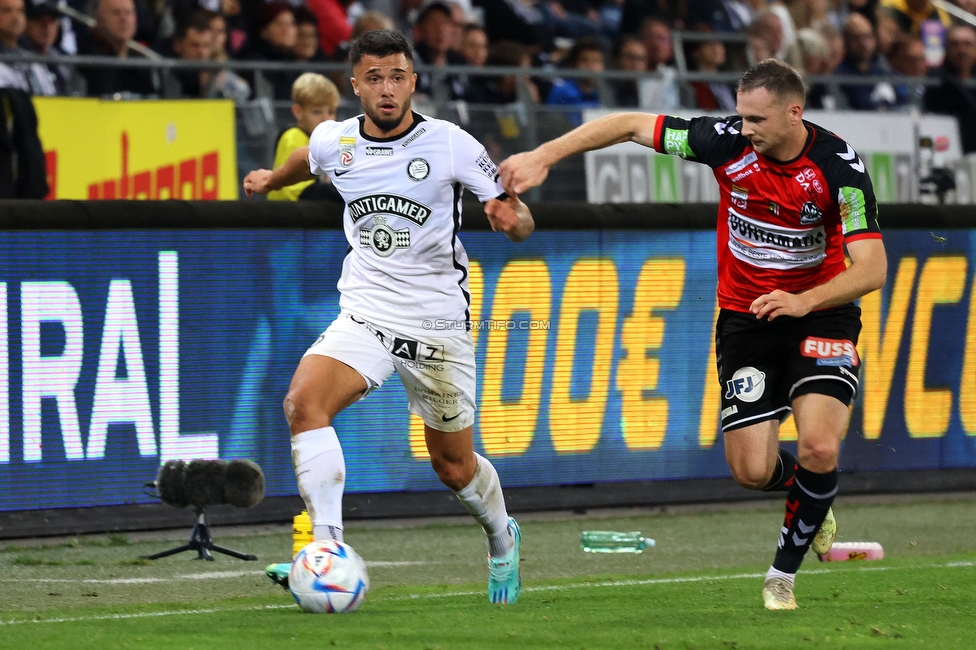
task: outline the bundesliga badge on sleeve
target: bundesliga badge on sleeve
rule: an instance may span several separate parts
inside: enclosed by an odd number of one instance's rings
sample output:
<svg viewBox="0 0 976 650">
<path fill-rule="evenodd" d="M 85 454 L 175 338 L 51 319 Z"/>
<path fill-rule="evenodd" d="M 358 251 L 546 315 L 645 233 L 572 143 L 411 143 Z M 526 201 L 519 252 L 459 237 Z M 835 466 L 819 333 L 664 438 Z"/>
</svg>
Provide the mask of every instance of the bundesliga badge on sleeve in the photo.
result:
<svg viewBox="0 0 976 650">
<path fill-rule="evenodd" d="M 339 163 L 342 167 L 347 168 L 353 164 L 355 158 L 356 146 L 356 137 L 340 137 L 339 142 L 338 153 Z"/>
</svg>

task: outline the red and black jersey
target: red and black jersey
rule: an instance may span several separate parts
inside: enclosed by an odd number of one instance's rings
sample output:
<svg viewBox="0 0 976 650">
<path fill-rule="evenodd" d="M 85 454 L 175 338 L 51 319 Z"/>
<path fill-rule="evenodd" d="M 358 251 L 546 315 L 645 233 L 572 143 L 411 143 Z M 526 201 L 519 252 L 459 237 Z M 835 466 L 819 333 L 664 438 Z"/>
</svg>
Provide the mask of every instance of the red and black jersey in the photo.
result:
<svg viewBox="0 0 976 650">
<path fill-rule="evenodd" d="M 795 294 L 829 281 L 845 269 L 843 242 L 864 238 L 880 238 L 874 191 L 861 159 L 848 143 L 821 127 L 804 121 L 809 136 L 800 156 L 786 163 L 766 158 L 740 133 L 741 117 L 733 116 L 725 118 L 701 117 L 688 120 L 664 115 L 657 117 L 653 148 L 661 153 L 672 154 L 711 166 L 721 191 L 717 224 L 718 300 L 721 308 L 747 313 L 754 299 L 778 288 Z"/>
</svg>

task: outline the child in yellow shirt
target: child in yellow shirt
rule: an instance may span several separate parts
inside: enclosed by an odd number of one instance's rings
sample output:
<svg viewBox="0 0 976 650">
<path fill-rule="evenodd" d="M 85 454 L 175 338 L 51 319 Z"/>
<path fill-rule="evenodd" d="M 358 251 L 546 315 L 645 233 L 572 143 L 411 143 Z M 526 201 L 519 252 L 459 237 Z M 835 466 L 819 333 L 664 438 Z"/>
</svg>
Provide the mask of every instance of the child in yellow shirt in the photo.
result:
<svg viewBox="0 0 976 650">
<path fill-rule="evenodd" d="M 315 127 L 324 121 L 336 119 L 340 94 L 334 83 L 322 75 L 310 72 L 300 75 L 292 87 L 292 112 L 296 120 L 296 125 L 282 132 L 278 138 L 273 168 L 283 164 L 294 150 L 309 144 L 311 134 Z M 268 200 L 280 200 L 297 201 L 303 192 L 319 194 L 313 186 L 320 184 L 317 180 L 310 180 L 297 183 L 269 193 Z"/>
</svg>

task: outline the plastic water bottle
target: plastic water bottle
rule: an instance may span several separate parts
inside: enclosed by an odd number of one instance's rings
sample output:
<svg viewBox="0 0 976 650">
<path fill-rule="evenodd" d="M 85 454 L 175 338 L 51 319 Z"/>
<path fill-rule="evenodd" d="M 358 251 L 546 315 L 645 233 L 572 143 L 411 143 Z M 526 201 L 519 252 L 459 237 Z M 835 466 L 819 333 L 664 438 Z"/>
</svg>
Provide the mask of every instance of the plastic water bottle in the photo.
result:
<svg viewBox="0 0 976 650">
<path fill-rule="evenodd" d="M 819 556 L 820 561 L 845 561 L 868 560 L 879 560 L 884 558 L 883 546 L 876 542 L 835 542 L 827 553 Z"/>
<path fill-rule="evenodd" d="M 644 549 L 655 546 L 655 540 L 643 537 L 642 533 L 638 531 L 629 532 L 607 531 L 583 531 L 581 538 L 581 547 L 583 551 L 594 553 L 642 553 Z"/>
<path fill-rule="evenodd" d="M 304 547 L 313 541 L 313 530 L 312 523 L 307 510 L 304 510 L 293 518 L 293 557 L 297 555 Z"/>
</svg>

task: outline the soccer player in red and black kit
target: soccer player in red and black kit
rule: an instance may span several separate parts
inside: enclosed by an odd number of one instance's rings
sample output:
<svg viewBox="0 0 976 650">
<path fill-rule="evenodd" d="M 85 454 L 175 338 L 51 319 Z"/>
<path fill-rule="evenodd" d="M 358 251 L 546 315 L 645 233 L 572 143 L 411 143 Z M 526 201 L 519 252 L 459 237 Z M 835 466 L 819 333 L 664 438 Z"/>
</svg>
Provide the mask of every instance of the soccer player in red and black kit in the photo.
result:
<svg viewBox="0 0 976 650">
<path fill-rule="evenodd" d="M 518 195 L 544 182 L 550 166 L 570 155 L 629 140 L 712 167 L 720 188 L 717 242 L 719 317 L 716 326 L 717 363 L 723 391 L 721 416 L 727 462 L 737 483 L 749 489 L 787 491 L 786 511 L 776 554 L 763 585 L 764 606 L 771 610 L 795 609 L 794 578 L 808 547 L 825 554 L 837 531 L 830 507 L 837 491 L 837 458 L 858 384 L 859 359 L 855 348 L 861 326 L 859 309 L 852 301 L 884 285 L 888 262 L 878 225 L 875 195 L 862 160 L 848 143 L 827 130 L 803 120 L 805 89 L 798 72 L 778 60 L 766 59 L 742 74 L 737 86 L 737 116 L 687 119 L 642 113 L 623 113 L 603 116 L 533 150 L 507 158 L 499 168 L 505 189 Z M 779 424 L 792 410 L 798 433 L 798 459 L 778 445 Z M 845 265 L 844 245 L 852 263 Z"/>
</svg>

